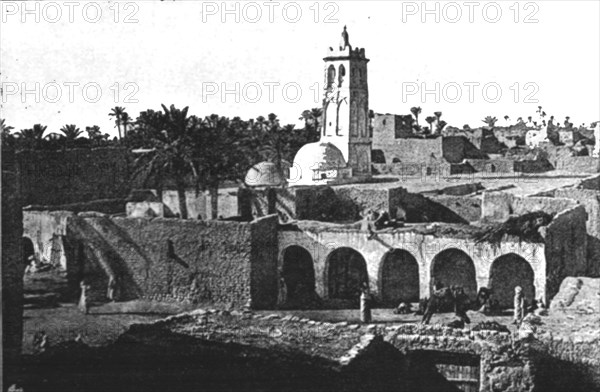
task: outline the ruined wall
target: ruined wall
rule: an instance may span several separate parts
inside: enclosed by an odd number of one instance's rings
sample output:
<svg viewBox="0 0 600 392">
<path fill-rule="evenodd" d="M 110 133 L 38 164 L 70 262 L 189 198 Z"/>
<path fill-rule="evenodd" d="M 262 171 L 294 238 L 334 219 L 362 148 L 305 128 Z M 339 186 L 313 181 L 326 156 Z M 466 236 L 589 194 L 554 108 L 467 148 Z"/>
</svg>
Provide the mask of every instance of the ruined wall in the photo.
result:
<svg viewBox="0 0 600 392">
<path fill-rule="evenodd" d="M 442 143 L 443 155 L 446 161 L 450 163 L 459 163 L 466 159 L 488 159 L 488 155 L 481 151 L 476 147 L 464 136 L 448 136 L 442 138 Z"/>
<path fill-rule="evenodd" d="M 586 224 L 587 214 L 583 205 L 580 205 L 557 214 L 552 221 L 546 228 L 545 245 L 547 285 L 546 300 L 549 301 L 558 292 L 560 285 L 564 278 L 571 276 L 584 276 L 588 270 L 587 253 L 587 243 Z"/>
<path fill-rule="evenodd" d="M 9 364 L 13 364 L 21 350 L 23 331 L 22 325 L 23 305 L 23 279 L 24 267 L 22 257 L 22 234 L 23 228 L 19 181 L 13 153 L 2 151 L 2 186 L 1 190 L 2 206 L 2 214 L 1 218 L 2 226 L 2 268 L 1 272 L 2 284 L 2 331 L 3 359 L 4 363 L 3 372 Z"/>
<path fill-rule="evenodd" d="M 461 196 L 439 195 L 428 195 L 427 198 L 451 211 L 465 220 L 469 222 L 475 222 L 481 219 L 481 207 L 482 197 L 480 196 L 467 197 Z"/>
<path fill-rule="evenodd" d="M 53 264 L 66 269 L 66 260 L 63 239 L 66 234 L 66 230 L 68 218 L 75 214 L 73 212 L 65 211 L 26 211 L 23 212 L 23 236 L 27 237 L 33 241 L 35 255 L 37 260 Z"/>
<path fill-rule="evenodd" d="M 384 151 L 386 162 L 391 163 L 395 157 L 402 163 L 417 163 L 426 162 L 431 159 L 438 160 L 443 159 L 442 137 L 431 139 L 403 138 L 396 139 L 393 132 L 374 133 L 372 149 L 378 149 Z"/>
<path fill-rule="evenodd" d="M 591 156 L 572 156 L 556 153 L 549 151 L 548 161 L 553 165 L 556 170 L 561 170 L 576 173 L 598 173 L 598 159 Z"/>
<path fill-rule="evenodd" d="M 519 197 L 509 193 L 501 192 L 484 192 L 482 198 L 482 219 L 488 219 L 494 221 L 505 221 L 511 215 L 520 215 L 536 211 L 543 211 L 550 214 L 556 214 L 560 212 L 576 206 L 577 202 L 571 199 L 561 198 L 539 197 Z"/>
<path fill-rule="evenodd" d="M 97 149 L 77 149 L 61 151 L 22 151 L 16 154 L 20 173 L 23 198 L 23 205 L 37 204 L 46 205 L 73 203 L 93 200 L 126 197 L 131 189 L 129 178 L 131 170 L 127 151 L 123 149 L 105 148 Z"/>
<path fill-rule="evenodd" d="M 587 213 L 587 222 L 586 222 L 588 238 L 588 249 L 587 253 L 588 265 L 588 272 L 589 276 L 600 276 L 600 190 L 569 188 L 556 189 L 554 194 L 556 197 L 567 198 L 576 200 L 584 206 Z"/>
<path fill-rule="evenodd" d="M 188 211 L 188 219 L 194 219 L 209 220 L 212 216 L 211 197 L 208 191 L 201 191 L 197 193 L 195 190 L 186 190 L 186 204 Z M 217 216 L 221 216 L 227 218 L 238 216 L 238 201 L 237 188 L 220 188 L 218 195 L 218 212 Z M 176 217 L 179 213 L 179 203 L 177 191 L 173 190 L 163 190 L 162 195 L 162 200 L 166 217 Z"/>
<path fill-rule="evenodd" d="M 428 366 L 427 362 L 422 362 L 418 358 L 430 353 L 431 361 L 435 363 L 440 361 L 442 357 L 455 357 L 461 354 L 467 354 L 473 356 L 476 360 L 475 364 L 479 367 L 479 391 L 491 392 L 500 391 L 535 391 L 538 383 L 538 360 L 528 345 L 519 343 L 512 344 L 509 334 L 492 331 L 469 332 L 458 329 L 452 329 L 436 326 L 420 326 L 408 324 L 399 327 L 384 338 L 408 357 L 410 363 Z M 417 367 L 411 371 L 420 371 Z"/>
<path fill-rule="evenodd" d="M 514 173 L 514 161 L 507 159 L 467 159 L 467 161 L 473 168 L 476 172 L 481 173 L 493 175 L 495 173 Z"/>
<path fill-rule="evenodd" d="M 131 298 L 141 297 L 158 300 L 169 300 L 242 306 L 252 299 L 254 306 L 266 306 L 269 302 L 265 298 L 270 296 L 274 282 L 269 285 L 269 281 L 275 272 L 268 270 L 276 264 L 270 258 L 268 247 L 275 248 L 272 231 L 276 223 L 275 219 L 269 218 L 249 223 L 244 222 L 183 220 L 158 218 L 147 219 L 112 218 L 95 214 L 80 214 L 68 221 L 68 234 L 71 241 L 84 246 L 84 274 L 92 275 L 92 290 L 97 297 L 105 294 L 109 275 L 114 274 L 123 296 Z"/>
</svg>

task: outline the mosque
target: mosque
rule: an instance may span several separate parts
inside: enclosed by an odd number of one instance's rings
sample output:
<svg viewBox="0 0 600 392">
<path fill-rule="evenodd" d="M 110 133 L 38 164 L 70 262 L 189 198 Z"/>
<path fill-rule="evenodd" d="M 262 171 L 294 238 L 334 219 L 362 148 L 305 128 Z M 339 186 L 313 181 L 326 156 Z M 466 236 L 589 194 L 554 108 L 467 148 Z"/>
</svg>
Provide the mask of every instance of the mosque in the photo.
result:
<svg viewBox="0 0 600 392">
<path fill-rule="evenodd" d="M 340 44 L 336 47 L 329 47 L 324 60 L 324 81 L 323 114 L 320 141 L 306 144 L 297 152 L 292 165 L 284 163 L 285 169 L 289 168 L 288 186 L 298 186 L 336 184 L 347 182 L 356 182 L 371 175 L 372 132 L 369 126 L 369 102 L 367 65 L 370 59 L 366 58 L 364 48 L 352 48 L 349 42 L 349 36 L 345 26 Z M 282 181 L 281 176 L 274 172 L 275 166 L 266 161 L 251 168 L 246 177 L 246 184 L 252 186 L 280 185 Z"/>
</svg>

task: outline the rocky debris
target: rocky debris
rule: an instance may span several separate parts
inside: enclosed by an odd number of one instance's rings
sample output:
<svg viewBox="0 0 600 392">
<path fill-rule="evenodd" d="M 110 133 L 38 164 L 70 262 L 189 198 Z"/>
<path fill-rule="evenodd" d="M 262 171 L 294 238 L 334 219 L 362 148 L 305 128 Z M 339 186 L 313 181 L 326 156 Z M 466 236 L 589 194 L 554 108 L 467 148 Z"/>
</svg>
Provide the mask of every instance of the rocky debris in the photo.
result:
<svg viewBox="0 0 600 392">
<path fill-rule="evenodd" d="M 560 310 L 588 314 L 596 314 L 600 313 L 600 278 L 572 277 L 567 277 L 562 281 L 559 291 L 552 300 L 550 310 Z"/>
<path fill-rule="evenodd" d="M 508 333 L 510 332 L 508 328 L 506 326 L 494 321 L 484 321 L 475 325 L 472 329 L 474 331 L 481 331 L 486 330 L 502 332 Z"/>
</svg>

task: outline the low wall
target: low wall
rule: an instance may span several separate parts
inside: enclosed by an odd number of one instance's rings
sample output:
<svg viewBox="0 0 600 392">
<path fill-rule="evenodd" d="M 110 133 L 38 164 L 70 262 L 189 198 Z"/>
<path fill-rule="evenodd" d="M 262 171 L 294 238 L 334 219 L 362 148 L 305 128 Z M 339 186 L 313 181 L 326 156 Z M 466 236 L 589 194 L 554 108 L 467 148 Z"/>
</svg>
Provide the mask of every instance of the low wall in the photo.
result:
<svg viewBox="0 0 600 392">
<path fill-rule="evenodd" d="M 473 168 L 475 172 L 482 173 L 490 174 L 501 173 L 514 173 L 514 161 L 506 159 L 467 159 L 467 161 Z"/>
<path fill-rule="evenodd" d="M 275 279 L 276 217 L 271 216 L 252 222 L 212 221 L 199 221 L 157 218 L 153 219 L 113 218 L 96 214 L 80 214 L 70 218 L 68 222 L 69 249 L 68 275 L 77 275 L 69 280 L 76 283 L 82 278 L 90 281 L 93 297 L 104 301 L 109 277 L 114 275 L 121 296 L 125 298 L 140 298 L 219 304 L 227 306 L 243 306 L 251 301 L 253 306 L 259 308 L 272 307 L 276 298 L 277 283 Z"/>
<path fill-rule="evenodd" d="M 445 207 L 468 222 L 475 222 L 481 220 L 481 207 L 482 197 L 480 196 L 467 197 L 461 196 L 439 195 L 429 195 L 428 198 L 434 202 Z"/>
<path fill-rule="evenodd" d="M 563 198 L 539 197 L 521 197 L 505 192 L 484 192 L 482 198 L 482 218 L 495 221 L 505 221 L 511 215 L 520 215 L 536 211 L 543 211 L 550 214 L 555 214 L 574 207 L 578 204 L 575 200 Z"/>
</svg>

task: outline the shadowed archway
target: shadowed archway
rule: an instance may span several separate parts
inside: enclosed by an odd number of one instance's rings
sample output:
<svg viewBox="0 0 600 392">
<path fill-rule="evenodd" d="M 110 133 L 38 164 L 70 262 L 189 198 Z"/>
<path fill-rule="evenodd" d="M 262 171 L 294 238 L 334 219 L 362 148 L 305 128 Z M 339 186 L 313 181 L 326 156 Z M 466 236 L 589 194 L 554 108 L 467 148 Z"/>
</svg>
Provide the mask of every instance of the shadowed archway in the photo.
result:
<svg viewBox="0 0 600 392">
<path fill-rule="evenodd" d="M 368 284 L 368 280 L 367 269 L 365 260 L 361 254 L 355 250 L 350 248 L 340 248 L 333 251 L 327 258 L 328 272 L 328 289 L 329 299 L 357 300 L 360 294 L 360 288 L 364 283 Z"/>
<path fill-rule="evenodd" d="M 24 268 L 28 265 L 30 261 L 32 256 L 36 256 L 35 255 L 34 245 L 32 241 L 29 237 L 24 236 L 23 238 L 22 236 L 22 267 Z"/>
<path fill-rule="evenodd" d="M 441 282 L 443 286 L 448 287 L 454 285 L 461 286 L 470 299 L 475 299 L 477 292 L 477 286 L 475 268 L 473 261 L 464 251 L 453 248 L 442 251 L 434 257 L 431 268 L 431 285 L 430 290 L 433 290 L 435 282 Z"/>
<path fill-rule="evenodd" d="M 287 306 L 296 307 L 302 306 L 309 303 L 314 297 L 315 289 L 315 276 L 312 256 L 304 247 L 293 245 L 285 249 L 283 255 L 282 275 L 287 289 Z"/>
<path fill-rule="evenodd" d="M 400 249 L 393 249 L 385 254 L 380 268 L 381 296 L 383 305 L 393 307 L 397 306 L 402 302 L 418 302 L 419 298 L 419 267 L 415 258 L 410 252 Z"/>
<path fill-rule="evenodd" d="M 535 297 L 534 272 L 529 263 L 521 256 L 512 253 L 498 257 L 492 264 L 490 270 L 489 283 L 493 298 L 498 302 L 499 306 L 506 308 L 513 308 L 514 290 L 516 286 L 521 286 L 523 294 L 527 302 L 531 303 Z"/>
</svg>

